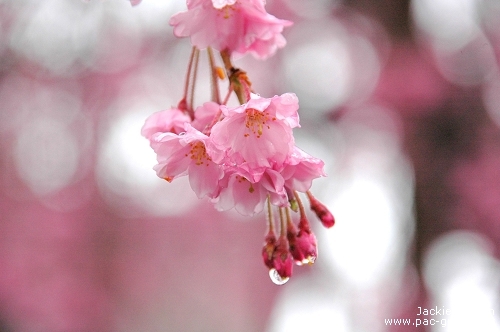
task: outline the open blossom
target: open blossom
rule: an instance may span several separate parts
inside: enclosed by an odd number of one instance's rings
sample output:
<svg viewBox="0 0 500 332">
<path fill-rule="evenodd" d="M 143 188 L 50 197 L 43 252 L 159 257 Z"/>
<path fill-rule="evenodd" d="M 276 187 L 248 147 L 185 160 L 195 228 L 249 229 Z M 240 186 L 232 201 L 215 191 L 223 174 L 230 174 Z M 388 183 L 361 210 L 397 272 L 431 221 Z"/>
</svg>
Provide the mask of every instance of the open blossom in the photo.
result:
<svg viewBox="0 0 500 332">
<path fill-rule="evenodd" d="M 170 182 L 179 176 L 189 175 L 189 180 L 191 187 L 199 198 L 206 196 L 213 197 L 218 189 L 218 182 L 222 175 L 222 171 L 219 165 L 213 162 L 209 154 L 207 153 L 206 144 L 209 144 L 209 137 L 198 131 L 189 124 L 185 125 L 186 132 L 178 135 L 170 132 L 164 133 L 156 133 L 151 139 L 151 145 L 157 155 L 158 164 L 154 168 L 158 176 Z"/>
<path fill-rule="evenodd" d="M 141 130 L 141 135 L 149 139 L 156 133 L 164 133 L 169 132 L 177 134 L 184 132 L 184 127 L 185 123 L 190 122 L 190 117 L 178 108 L 172 108 L 165 110 L 154 113 L 147 118 Z"/>
<path fill-rule="evenodd" d="M 192 122 L 192 126 L 198 130 L 203 132 L 209 125 L 211 125 L 220 108 L 220 105 L 214 102 L 209 101 L 198 107 L 196 109 L 194 113 L 195 118 Z"/>
<path fill-rule="evenodd" d="M 275 53 L 277 49 L 285 45 L 286 41 L 282 35 L 283 28 L 293 24 L 289 21 L 278 19 L 266 12 L 263 0 L 187 0 L 188 10 L 172 16 L 170 23 L 174 28 L 174 34 L 178 37 L 190 37 L 192 44 L 200 49 L 211 47 L 221 51 L 226 50 L 232 53 L 244 54 L 251 53 L 258 58 L 265 58 Z"/>
<path fill-rule="evenodd" d="M 214 201 L 216 208 L 221 211 L 228 210 L 233 208 L 240 213 L 244 215 L 252 215 L 262 211 L 268 196 L 273 205 L 284 206 L 287 204 L 287 196 L 284 187 L 284 179 L 279 173 L 271 169 L 267 169 L 263 174 L 261 174 L 258 181 L 254 181 L 250 175 L 242 169 L 235 167 L 225 170 L 224 178 L 219 182 L 220 191 L 219 195 Z"/>
<path fill-rule="evenodd" d="M 295 146 L 284 165 L 280 173 L 281 173 L 285 180 L 285 187 L 291 190 L 302 192 L 306 192 L 311 188 L 312 182 L 315 179 L 326 175 L 324 171 L 324 162 L 321 160 L 312 156 Z"/>
<path fill-rule="evenodd" d="M 221 106 L 214 102 L 207 102 L 197 108 L 196 109 L 193 121 L 191 119 L 185 112 L 178 108 L 172 108 L 154 113 L 147 118 L 141 130 L 141 134 L 149 140 L 156 133 L 164 133 L 169 132 L 179 134 L 185 131 L 185 124 L 190 123 L 197 130 L 202 131 L 211 124 L 220 107 Z"/>
<path fill-rule="evenodd" d="M 262 98 L 254 95 L 247 103 L 235 108 L 222 107 L 225 118 L 212 128 L 213 141 L 219 150 L 226 151 L 225 157 L 229 162 L 237 164 L 244 164 L 249 168 L 270 167 L 283 164 L 294 147 L 294 141 L 292 129 L 299 126 L 298 107 L 298 100 L 295 94 L 288 93 L 270 98 Z"/>
</svg>

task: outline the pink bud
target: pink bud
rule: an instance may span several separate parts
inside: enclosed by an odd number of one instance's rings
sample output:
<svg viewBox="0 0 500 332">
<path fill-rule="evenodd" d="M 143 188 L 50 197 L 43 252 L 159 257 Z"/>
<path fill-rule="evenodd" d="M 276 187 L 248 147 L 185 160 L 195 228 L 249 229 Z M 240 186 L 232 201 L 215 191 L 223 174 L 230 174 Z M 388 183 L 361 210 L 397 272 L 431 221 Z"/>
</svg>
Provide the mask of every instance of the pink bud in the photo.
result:
<svg viewBox="0 0 500 332">
<path fill-rule="evenodd" d="M 309 192 L 307 192 L 310 202 L 310 206 L 313 211 L 314 211 L 322 223 L 326 228 L 330 228 L 334 226 L 335 222 L 334 216 L 333 215 L 328 209 L 325 205 L 320 202 Z"/>
<path fill-rule="evenodd" d="M 313 264 L 317 257 L 317 244 L 315 235 L 311 231 L 308 223 L 304 216 L 299 223 L 299 230 L 298 233 L 294 225 L 291 222 L 287 230 L 287 236 L 289 241 L 290 247 L 290 251 L 297 265 L 309 264 Z"/>
<path fill-rule="evenodd" d="M 307 264 L 313 264 L 316 259 L 318 254 L 317 249 L 317 242 L 314 233 L 300 230 L 297 236 L 296 243 L 296 252 L 298 253 L 297 257 L 294 256 L 298 265 Z"/>
<path fill-rule="evenodd" d="M 265 265 L 270 269 L 274 267 L 273 263 L 273 259 L 274 253 L 276 249 L 276 238 L 274 233 L 271 229 L 265 238 L 265 242 L 264 245 L 262 249 L 262 257 Z"/>
<path fill-rule="evenodd" d="M 280 278 L 286 282 L 292 275 L 293 267 L 293 258 L 289 250 L 289 244 L 286 236 L 282 236 L 279 237 L 273 257 L 273 267 L 276 271 Z"/>
</svg>

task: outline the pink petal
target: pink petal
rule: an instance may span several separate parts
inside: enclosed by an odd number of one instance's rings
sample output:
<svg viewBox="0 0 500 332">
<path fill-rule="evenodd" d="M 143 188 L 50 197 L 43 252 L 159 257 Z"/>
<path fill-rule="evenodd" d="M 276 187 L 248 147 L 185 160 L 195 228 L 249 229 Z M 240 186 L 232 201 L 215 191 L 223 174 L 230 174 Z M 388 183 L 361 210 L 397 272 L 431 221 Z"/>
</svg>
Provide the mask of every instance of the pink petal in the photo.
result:
<svg viewBox="0 0 500 332">
<path fill-rule="evenodd" d="M 212 162 L 207 162 L 201 165 L 197 165 L 194 163 L 190 163 L 188 170 L 189 176 L 189 180 L 191 187 L 198 197 L 199 198 L 206 196 L 210 197 L 214 197 L 214 194 L 217 192 L 219 179 L 222 177 L 223 173 L 220 167 L 216 164 Z"/>
<path fill-rule="evenodd" d="M 175 108 L 168 109 L 154 113 L 147 118 L 141 130 L 141 134 L 148 139 L 151 139 L 152 135 L 159 132 L 172 132 L 177 134 L 184 131 L 184 124 L 190 122 L 190 118 L 180 110 Z"/>
</svg>

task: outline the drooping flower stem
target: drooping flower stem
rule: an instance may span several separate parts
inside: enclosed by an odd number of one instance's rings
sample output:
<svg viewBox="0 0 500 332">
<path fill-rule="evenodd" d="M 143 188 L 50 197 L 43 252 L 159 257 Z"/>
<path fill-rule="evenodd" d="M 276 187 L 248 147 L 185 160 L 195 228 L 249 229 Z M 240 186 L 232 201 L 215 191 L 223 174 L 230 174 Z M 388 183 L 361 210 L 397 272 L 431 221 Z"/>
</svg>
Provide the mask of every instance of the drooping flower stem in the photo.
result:
<svg viewBox="0 0 500 332">
<path fill-rule="evenodd" d="M 230 54 L 228 50 L 224 50 L 220 53 L 230 82 L 230 86 L 235 93 L 237 97 L 240 104 L 244 104 L 250 99 L 251 87 L 251 83 L 245 71 L 234 67 L 231 61 Z"/>
<path fill-rule="evenodd" d="M 287 223 L 285 213 L 285 207 L 279 207 L 280 215 L 280 235 L 277 242 L 275 251 L 273 257 L 274 269 L 275 267 L 276 271 L 281 278 L 286 281 L 292 275 L 293 265 L 293 259 L 292 255 L 290 251 L 290 246 L 287 235 Z"/>
<path fill-rule="evenodd" d="M 291 218 L 290 214 L 289 207 L 284 207 L 283 210 L 284 208 L 285 212 L 287 224 L 291 222 Z"/>
<path fill-rule="evenodd" d="M 217 66 L 216 68 L 215 61 L 213 51 L 211 47 L 207 47 L 207 52 L 209 61 L 211 80 L 211 85 L 212 101 L 217 102 L 215 103 L 220 104 L 219 85 L 218 86 L 217 75 Z"/>
<path fill-rule="evenodd" d="M 194 95 L 197 77 L 198 68 L 199 60 L 199 48 L 195 50 L 194 58 L 192 80 L 191 84 L 190 97 L 189 108 L 191 111 L 192 115 L 192 119 L 194 119 L 194 110 L 193 112 L 194 106 L 193 108 L 194 102 Z"/>
<path fill-rule="evenodd" d="M 264 263 L 269 269 L 273 269 L 274 267 L 273 259 L 276 248 L 276 244 L 277 240 L 274 230 L 274 223 L 272 209 L 271 204 L 269 198 L 267 200 L 267 214 L 268 228 L 264 243 L 262 250 L 262 256 Z"/>
<path fill-rule="evenodd" d="M 290 209 L 287 207 L 285 207 L 286 215 L 287 233 L 287 237 L 292 253 L 295 246 L 297 231 L 297 229 L 291 218 L 290 213 Z"/>
<path fill-rule="evenodd" d="M 267 203 L 267 213 L 268 219 L 267 217 L 268 225 L 268 231 L 274 233 L 274 220 L 273 216 L 271 203 L 269 198 L 268 196 Z"/>
<path fill-rule="evenodd" d="M 183 97 L 179 103 L 178 108 L 183 111 L 187 112 L 191 118 L 192 119 L 194 119 L 194 113 L 192 108 L 192 104 L 190 105 L 187 104 L 187 100 L 191 78 L 191 73 L 195 56 L 196 51 L 197 53 L 197 48 L 193 45 L 189 60 L 188 65 L 187 71 L 185 79 L 184 90 Z"/>
<path fill-rule="evenodd" d="M 230 58 L 230 54 L 228 50 L 224 50 L 220 52 L 221 57 L 225 67 L 228 77 L 232 69 L 234 69 Z"/>
<path fill-rule="evenodd" d="M 287 220 L 285 214 L 285 209 L 287 208 L 281 207 L 279 208 L 280 214 L 280 236 L 282 237 L 286 237 L 287 233 Z"/>
<path fill-rule="evenodd" d="M 299 208 L 300 214 L 299 228 L 302 229 L 310 229 L 310 226 L 307 219 L 305 210 L 304 205 L 297 191 L 294 191 L 294 196 Z"/>
<path fill-rule="evenodd" d="M 222 105 L 226 105 L 230 97 L 232 92 L 233 92 L 233 90 L 232 86 L 230 86 L 226 95 L 222 103 Z"/>
<path fill-rule="evenodd" d="M 301 216 L 304 215 L 305 215 L 305 209 L 302 201 L 301 200 L 299 195 L 297 191 L 292 192 L 294 193 L 295 200 L 296 200 L 298 205 Z"/>
<path fill-rule="evenodd" d="M 286 207 L 286 211 L 287 233 L 287 238 L 289 245 L 290 252 L 294 258 L 294 260 L 297 255 L 297 238 L 298 232 L 297 228 L 293 222 L 291 217 L 290 214 L 290 208 Z M 300 262 L 302 259 L 302 257 L 300 257 Z"/>
</svg>

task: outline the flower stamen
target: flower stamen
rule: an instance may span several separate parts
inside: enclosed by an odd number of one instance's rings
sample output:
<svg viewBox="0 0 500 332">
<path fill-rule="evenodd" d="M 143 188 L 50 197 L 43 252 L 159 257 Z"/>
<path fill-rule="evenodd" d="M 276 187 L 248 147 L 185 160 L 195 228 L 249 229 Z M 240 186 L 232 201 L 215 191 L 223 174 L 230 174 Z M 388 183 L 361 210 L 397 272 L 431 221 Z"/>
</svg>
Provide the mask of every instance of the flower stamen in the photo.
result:
<svg viewBox="0 0 500 332">
<path fill-rule="evenodd" d="M 204 164 L 204 161 L 210 161 L 212 160 L 208 154 L 207 154 L 205 146 L 202 142 L 199 141 L 194 143 L 190 143 L 188 144 L 192 147 L 191 148 L 190 152 L 185 156 L 189 156 L 191 159 L 195 160 L 195 165 L 200 165 Z M 208 163 L 205 164 L 208 165 Z"/>
<path fill-rule="evenodd" d="M 245 124 L 246 128 L 250 129 L 256 136 L 258 139 L 262 136 L 264 128 L 270 129 L 270 126 L 266 124 L 271 118 L 267 111 L 261 112 L 255 109 L 246 109 L 246 117 Z M 244 136 L 249 137 L 249 133 L 245 133 Z"/>
</svg>

